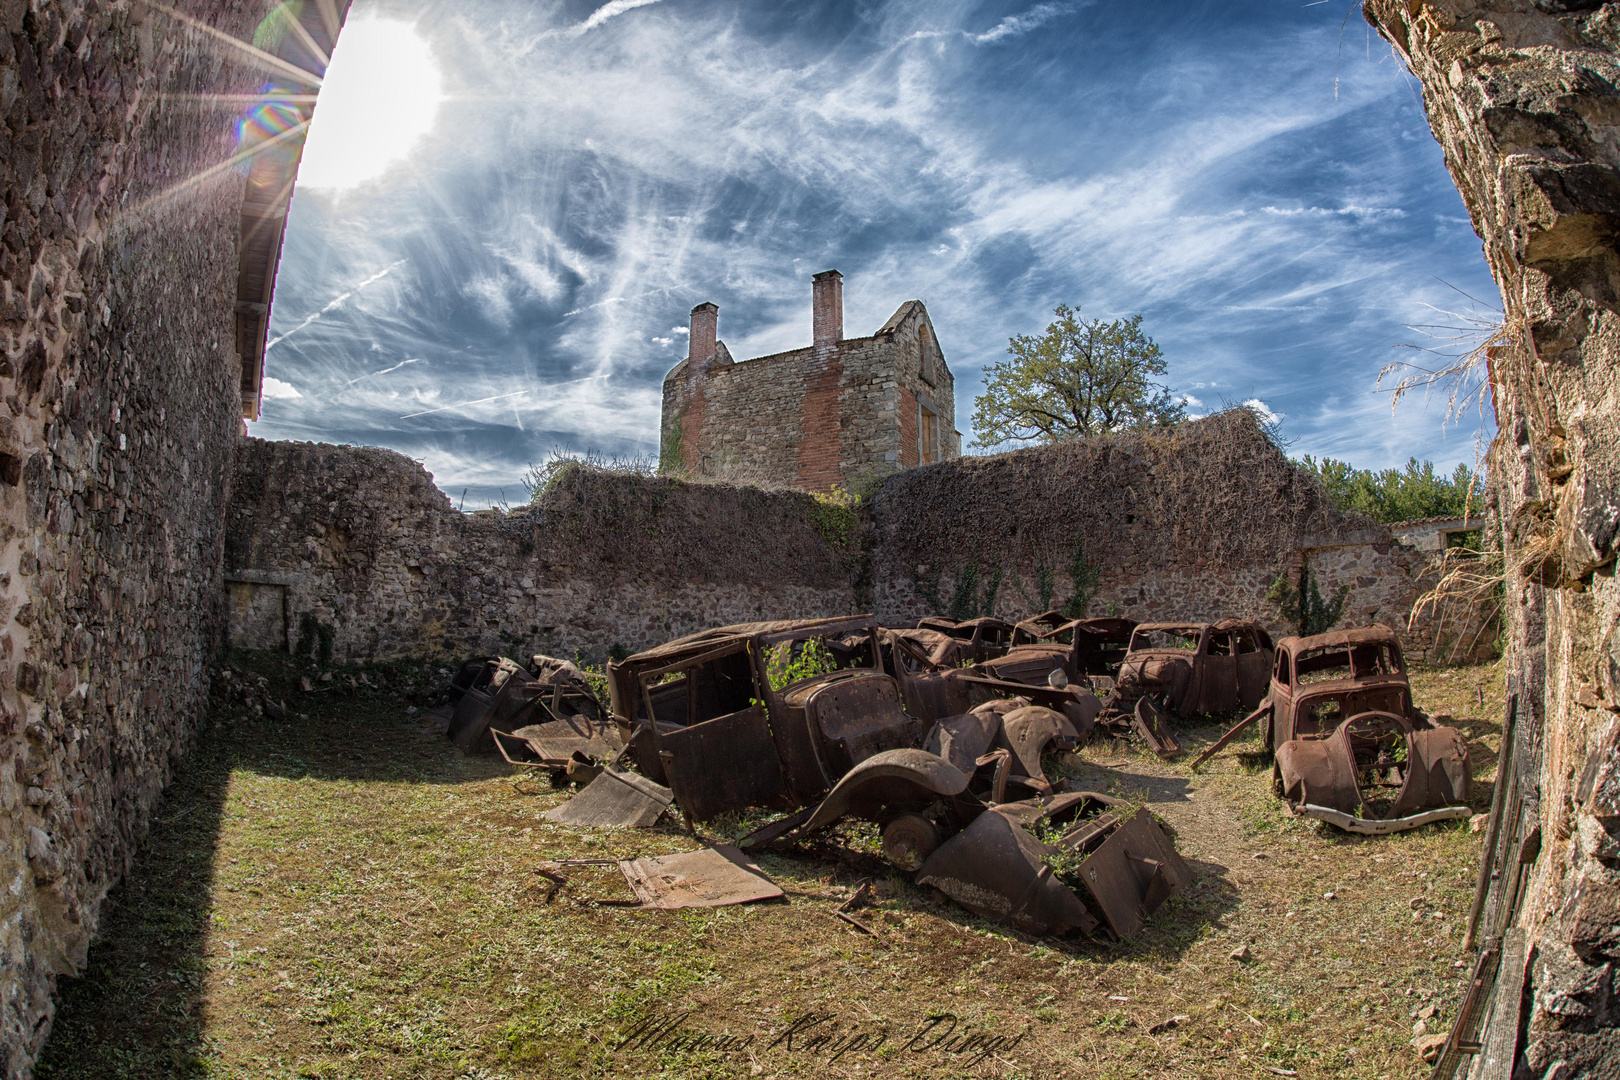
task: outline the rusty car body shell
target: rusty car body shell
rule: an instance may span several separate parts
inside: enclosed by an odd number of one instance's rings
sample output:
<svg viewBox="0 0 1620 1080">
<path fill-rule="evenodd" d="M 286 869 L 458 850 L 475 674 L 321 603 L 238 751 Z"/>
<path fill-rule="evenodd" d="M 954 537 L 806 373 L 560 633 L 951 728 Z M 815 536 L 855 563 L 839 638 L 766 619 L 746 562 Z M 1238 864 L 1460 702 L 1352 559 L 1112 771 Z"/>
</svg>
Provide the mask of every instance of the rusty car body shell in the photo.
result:
<svg viewBox="0 0 1620 1080">
<path fill-rule="evenodd" d="M 1387 712 L 1401 715 L 1418 724 L 1425 723 L 1423 715 L 1413 706 L 1405 663 L 1397 634 L 1387 626 L 1376 624 L 1364 628 L 1341 630 L 1308 637 L 1287 637 L 1277 643 L 1267 695 L 1270 711 L 1263 734 L 1268 751 L 1294 739 L 1318 737 L 1338 727 L 1341 722 L 1362 712 Z"/>
<path fill-rule="evenodd" d="M 918 745 L 925 723 L 902 710 L 898 684 L 885 672 L 877 623 L 870 614 L 837 618 L 740 624 L 697 633 L 608 665 L 613 716 L 645 776 L 670 786 L 683 813 L 698 821 L 747 806 L 795 807 L 818 801 L 854 764 L 884 750 Z M 767 663 L 773 649 L 815 639 L 834 643 L 839 662 L 859 664 L 802 679 L 778 690 L 771 689 Z"/>
<path fill-rule="evenodd" d="M 948 635 L 962 644 L 964 658 L 975 662 L 981 662 L 1002 655 L 1012 643 L 1014 625 L 993 616 L 985 616 L 959 621 L 939 616 L 929 616 L 918 620 L 916 627 L 921 630 L 933 630 Z"/>
<path fill-rule="evenodd" d="M 1167 622 L 1138 624 L 1133 631 L 1130 648 L 1119 669 L 1118 688 L 1122 712 L 1144 694 L 1159 696 L 1168 711 L 1183 716 L 1224 712 L 1241 707 L 1253 709 L 1264 699 L 1274 651 L 1270 635 L 1257 623 L 1247 620 L 1227 620 L 1215 623 Z M 1165 643 L 1178 639 L 1191 647 L 1176 647 Z"/>
<path fill-rule="evenodd" d="M 1071 680 L 1089 676 L 1112 676 L 1126 656 L 1132 633 L 1137 625 L 1134 620 L 1118 617 L 1066 619 L 1060 611 L 1055 609 L 1022 621 L 1015 626 L 1012 638 L 1012 648 L 1029 645 L 1066 645 L 1069 659 L 1065 668 Z"/>
</svg>

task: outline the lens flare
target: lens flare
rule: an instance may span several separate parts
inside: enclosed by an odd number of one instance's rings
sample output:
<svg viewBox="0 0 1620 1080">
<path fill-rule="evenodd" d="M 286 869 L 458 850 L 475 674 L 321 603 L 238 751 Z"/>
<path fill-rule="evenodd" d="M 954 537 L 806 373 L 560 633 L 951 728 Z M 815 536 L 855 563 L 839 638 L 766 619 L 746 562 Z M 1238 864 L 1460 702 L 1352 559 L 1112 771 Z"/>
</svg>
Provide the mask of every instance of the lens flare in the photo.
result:
<svg viewBox="0 0 1620 1080">
<path fill-rule="evenodd" d="M 299 188 L 349 189 L 379 176 L 404 157 L 431 128 L 443 97 L 441 75 L 427 43 L 410 24 L 375 18 L 351 19 L 343 30 L 324 81 L 298 175 Z M 268 98 L 257 112 L 268 113 L 255 122 L 270 125 L 280 122 L 277 102 Z"/>
</svg>

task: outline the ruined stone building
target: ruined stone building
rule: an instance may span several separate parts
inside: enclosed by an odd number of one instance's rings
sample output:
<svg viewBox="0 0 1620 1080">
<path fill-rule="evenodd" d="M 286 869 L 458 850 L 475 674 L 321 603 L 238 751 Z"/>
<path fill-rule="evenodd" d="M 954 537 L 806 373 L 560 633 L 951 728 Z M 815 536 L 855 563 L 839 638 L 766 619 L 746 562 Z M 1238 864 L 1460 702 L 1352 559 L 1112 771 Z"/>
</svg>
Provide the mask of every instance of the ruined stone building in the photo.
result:
<svg viewBox="0 0 1620 1080">
<path fill-rule="evenodd" d="M 813 341 L 809 347 L 735 363 L 717 335 L 718 306 L 702 303 L 691 312 L 689 356 L 667 374 L 663 387 L 661 462 L 664 469 L 693 477 L 818 491 L 960 456 L 960 433 L 955 430 L 954 382 L 924 304 L 907 300 L 873 336 L 844 338 L 841 273 L 831 269 L 813 278 Z"/>
</svg>

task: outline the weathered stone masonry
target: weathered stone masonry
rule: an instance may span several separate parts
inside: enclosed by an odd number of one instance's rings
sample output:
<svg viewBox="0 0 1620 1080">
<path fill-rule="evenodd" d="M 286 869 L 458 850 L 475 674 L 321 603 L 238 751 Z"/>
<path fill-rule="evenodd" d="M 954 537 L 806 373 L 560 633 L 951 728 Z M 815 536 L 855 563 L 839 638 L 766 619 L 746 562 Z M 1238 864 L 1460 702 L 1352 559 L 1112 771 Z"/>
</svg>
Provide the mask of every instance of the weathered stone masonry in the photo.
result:
<svg viewBox="0 0 1620 1080">
<path fill-rule="evenodd" d="M 1387 526 L 1332 510 L 1320 489 L 1263 436 L 1252 413 L 1239 408 L 1162 433 L 1131 434 L 942 463 L 894 476 L 879 489 L 872 508 L 874 601 L 880 616 L 897 621 L 931 613 L 926 591 L 948 602 L 957 576 L 972 563 L 982 583 L 997 569 L 1003 576 L 994 611 L 1003 617 L 1022 617 L 1038 604 L 1037 568 L 1045 565 L 1055 576 L 1054 602 L 1063 603 L 1072 592 L 1067 571 L 1078 538 L 1101 572 L 1090 614 L 1100 614 L 1110 605 L 1136 621 L 1246 617 L 1261 621 L 1275 634 L 1291 633 L 1264 596 L 1280 571 L 1295 575 L 1307 561 L 1326 595 L 1342 582 L 1352 589 L 1341 625 L 1356 626 L 1379 620 L 1402 631 L 1407 652 L 1415 660 L 1456 660 L 1490 652 L 1495 637 L 1476 610 L 1452 611 L 1405 628 L 1414 599 L 1433 582 L 1429 557 L 1395 542 Z"/>
<path fill-rule="evenodd" d="M 692 309 L 689 357 L 673 368 L 664 381 L 661 462 L 691 477 L 824 492 L 839 484 L 849 486 L 920 464 L 956 458 L 960 451 L 960 436 L 954 429 L 954 382 L 923 304 L 910 300 L 871 338 L 843 338 L 842 280 L 837 271 L 827 271 L 814 278 L 812 347 L 736 363 L 717 335 L 718 308 L 708 302 Z"/>
<path fill-rule="evenodd" d="M 1483 925 L 1484 943 L 1500 950 L 1498 989 L 1484 1004 L 1483 1054 L 1469 1062 L 1480 1076 L 1527 1078 L 1614 1076 L 1620 1052 L 1620 735 L 1620 589 L 1614 573 L 1620 520 L 1620 246 L 1620 4 L 1575 0 L 1468 2 L 1461 0 L 1369 0 L 1363 10 L 1420 81 L 1429 120 L 1504 298 L 1504 344 L 1492 350 L 1490 372 L 1499 432 L 1491 453 L 1492 513 L 1506 566 L 1507 660 L 1515 701 L 1510 772 L 1500 780 L 1505 802 Z"/>
<path fill-rule="evenodd" d="M 1033 607 L 1035 566 L 1042 562 L 1058 571 L 1057 603 L 1071 591 L 1062 572 L 1080 530 L 1104 572 L 1094 613 L 1110 602 L 1135 619 L 1249 616 L 1284 631 L 1263 595 L 1276 574 L 1308 560 L 1327 588 L 1344 581 L 1354 587 L 1346 624 L 1381 621 L 1402 627 L 1429 560 L 1393 542 L 1386 528 L 1329 511 L 1318 488 L 1266 441 L 1249 413 L 1239 412 L 1187 425 L 1171 436 L 1135 436 L 951 462 L 907 471 L 884 482 L 874 501 L 863 577 L 857 551 L 835 546 L 838 530 L 815 524 L 833 512 L 805 494 L 570 470 L 538 504 L 513 513 L 458 514 L 419 465 L 387 450 L 245 440 L 239 455 L 226 552 L 233 641 L 245 647 L 288 648 L 305 612 L 336 627 L 335 654 L 355 659 L 428 654 L 449 657 L 485 652 L 604 655 L 614 645 L 638 649 L 707 627 L 751 619 L 832 615 L 874 604 L 879 617 L 899 623 L 932 612 L 917 583 L 933 577 L 948 597 L 952 579 L 968 562 L 1005 571 L 996 613 L 1021 618 Z M 1407 639 L 1414 658 L 1445 658 L 1454 650 L 1491 647 L 1474 622 L 1462 627 L 1419 626 Z"/>
<path fill-rule="evenodd" d="M 171 770 L 186 749 L 207 688 L 206 667 L 221 627 L 221 557 L 233 442 L 240 424 L 244 380 L 233 338 L 245 180 L 238 169 L 217 167 L 237 153 L 236 107 L 203 107 L 186 96 L 258 94 L 266 76 L 216 39 L 151 7 L 114 0 L 0 0 L 0 491 L 0 934 L 0 1075 L 25 1076 L 49 1029 L 54 980 L 82 963 L 105 894 L 126 868 Z M 189 15 L 244 41 L 265 25 L 267 4 L 217 1 L 186 4 Z M 284 163 L 296 164 L 297 141 L 278 142 Z M 327 6 L 340 19 L 346 2 Z"/>
<path fill-rule="evenodd" d="M 335 627 L 334 653 L 341 658 L 543 652 L 570 657 L 577 648 L 598 659 L 615 645 L 636 650 L 709 626 L 793 615 L 809 617 L 847 613 L 856 605 L 847 564 L 812 523 L 817 504 L 806 494 L 608 474 L 588 467 L 565 471 L 537 505 L 511 512 L 458 513 L 418 463 L 386 449 L 242 440 L 225 551 L 235 644 L 286 649 L 305 612 Z"/>
</svg>

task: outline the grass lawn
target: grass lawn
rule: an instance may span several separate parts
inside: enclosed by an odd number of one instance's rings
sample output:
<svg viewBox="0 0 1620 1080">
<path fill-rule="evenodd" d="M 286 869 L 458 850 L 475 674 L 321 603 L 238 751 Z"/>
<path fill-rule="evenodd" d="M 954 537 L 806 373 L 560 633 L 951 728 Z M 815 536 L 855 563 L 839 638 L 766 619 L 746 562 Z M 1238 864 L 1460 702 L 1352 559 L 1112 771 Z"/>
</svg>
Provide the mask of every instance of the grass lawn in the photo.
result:
<svg viewBox="0 0 1620 1080">
<path fill-rule="evenodd" d="M 378 689 L 348 690 L 344 676 L 302 694 L 286 659 L 241 656 L 294 711 L 285 722 L 254 715 L 220 688 L 209 724 L 156 814 L 132 875 L 111 897 L 85 974 L 60 985 L 58 1017 L 36 1075 L 45 1078 L 221 1077 L 496 1078 L 615 1076 L 1422 1077 L 1428 1070 L 1408 1044 L 1420 1010 L 1430 1031 L 1447 1025 L 1462 995 L 1461 943 L 1481 839 L 1464 821 L 1384 838 L 1351 837 L 1290 816 L 1272 794 L 1256 740 L 1235 744 L 1195 775 L 1185 766 L 1222 727 L 1181 728 L 1184 759 L 1168 765 L 1118 742 L 1090 746 L 1052 766 L 1089 789 L 1145 794 L 1197 874 L 1194 886 L 1159 910 L 1139 938 L 1124 942 L 1034 940 L 974 917 L 912 884 L 880 860 L 871 828 L 848 829 L 845 845 L 760 860 L 788 901 L 682 913 L 629 911 L 590 902 L 631 895 L 615 869 L 581 869 L 550 903 L 537 868 L 553 859 L 659 855 L 699 846 L 679 829 L 583 831 L 545 822 L 540 813 L 569 796 L 492 758 L 464 758 L 405 709 L 429 673 L 394 664 Z M 1476 809 L 1488 810 L 1500 731 L 1503 671 L 1498 665 L 1417 673 L 1416 701 L 1466 731 L 1474 754 Z M 879 902 L 861 913 L 871 938 L 831 915 L 863 879 L 874 878 Z M 650 1015 L 675 1025 L 659 1046 L 621 1046 Z M 707 839 L 734 839 L 763 818 L 711 822 Z"/>
</svg>

